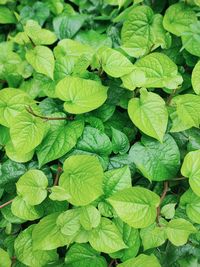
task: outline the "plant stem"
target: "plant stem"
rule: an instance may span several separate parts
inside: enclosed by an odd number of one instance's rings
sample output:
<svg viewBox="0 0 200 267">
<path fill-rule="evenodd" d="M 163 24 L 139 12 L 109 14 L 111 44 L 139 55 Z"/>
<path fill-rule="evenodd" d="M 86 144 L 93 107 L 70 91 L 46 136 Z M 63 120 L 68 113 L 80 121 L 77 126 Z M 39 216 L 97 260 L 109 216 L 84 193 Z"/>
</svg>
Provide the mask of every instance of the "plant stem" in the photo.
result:
<svg viewBox="0 0 200 267">
<path fill-rule="evenodd" d="M 63 117 L 49 117 L 43 116 L 36 114 L 30 106 L 29 106 L 27 107 L 26 108 L 27 112 L 28 112 L 34 116 L 45 120 L 47 121 L 52 120 L 67 120 L 71 121 L 75 119 L 74 118 L 71 114 L 71 116 Z"/>
<path fill-rule="evenodd" d="M 58 165 L 57 171 L 54 182 L 54 186 L 58 185 L 59 178 L 61 173 L 62 173 L 62 167 Z"/>
<path fill-rule="evenodd" d="M 167 180 L 165 183 L 164 181 L 164 188 L 162 194 L 160 198 L 160 203 L 158 207 L 157 208 L 157 214 L 156 221 L 158 226 L 161 227 L 160 223 L 159 222 L 159 218 L 161 209 L 161 205 L 166 195 L 169 188 L 169 184 Z"/>
<path fill-rule="evenodd" d="M 115 262 L 114 258 L 113 261 L 112 259 L 108 267 L 112 267 Z"/>
<path fill-rule="evenodd" d="M 170 181 L 176 181 L 188 179 L 185 177 L 178 177 L 180 178 L 176 178 Z"/>
<path fill-rule="evenodd" d="M 10 200 L 7 202 L 1 205 L 0 204 L 0 209 L 1 209 L 8 205 L 12 203 L 13 199 L 11 200 Z"/>
<path fill-rule="evenodd" d="M 174 96 L 176 92 L 176 89 L 174 89 L 167 99 L 166 104 L 169 105 L 170 105 L 171 101 Z"/>
</svg>

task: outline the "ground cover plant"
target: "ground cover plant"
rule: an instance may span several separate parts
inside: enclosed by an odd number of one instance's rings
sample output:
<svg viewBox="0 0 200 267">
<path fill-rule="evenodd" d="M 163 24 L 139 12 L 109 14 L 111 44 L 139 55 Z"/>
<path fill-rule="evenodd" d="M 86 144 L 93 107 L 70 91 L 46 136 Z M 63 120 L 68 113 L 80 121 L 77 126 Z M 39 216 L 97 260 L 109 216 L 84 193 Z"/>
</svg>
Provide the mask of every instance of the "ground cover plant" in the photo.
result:
<svg viewBox="0 0 200 267">
<path fill-rule="evenodd" d="M 69 1 L 57 0 L 28 1 L 0 0 L 0 267 L 7 267 L 52 267 L 195 267 L 200 266 L 200 118 L 200 50 L 200 0 L 179 1 L 175 0 L 73 0 Z"/>
</svg>

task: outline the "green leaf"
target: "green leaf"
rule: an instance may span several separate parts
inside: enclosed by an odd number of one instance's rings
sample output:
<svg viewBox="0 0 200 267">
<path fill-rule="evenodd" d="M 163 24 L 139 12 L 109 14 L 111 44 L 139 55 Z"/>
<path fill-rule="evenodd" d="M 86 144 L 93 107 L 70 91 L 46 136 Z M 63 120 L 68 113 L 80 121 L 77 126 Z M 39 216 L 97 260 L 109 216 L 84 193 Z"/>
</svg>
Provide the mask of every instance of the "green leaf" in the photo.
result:
<svg viewBox="0 0 200 267">
<path fill-rule="evenodd" d="M 37 46 L 32 49 L 33 50 L 28 50 L 26 53 L 26 59 L 28 62 L 35 70 L 36 71 L 45 75 L 53 79 L 54 66 L 55 64 L 54 57 L 52 52 L 49 48 L 42 46 Z"/>
<path fill-rule="evenodd" d="M 92 230 L 89 237 L 89 242 L 94 249 L 98 251 L 108 253 L 112 253 L 119 250 L 127 247 L 123 241 L 121 236 L 120 233 L 115 225 L 111 220 L 104 218 L 102 218 L 99 227 Z"/>
<path fill-rule="evenodd" d="M 107 87 L 104 86 L 99 82 L 92 80 L 86 80 L 82 78 L 76 77 L 71 77 L 69 76 L 60 81 L 56 87 L 56 93 L 57 97 L 64 101 L 65 101 L 64 106 L 64 108 L 67 112 L 77 114 L 84 113 L 95 109 L 102 105 L 105 101 L 107 97 Z"/>
<path fill-rule="evenodd" d="M 16 23 L 16 19 L 13 13 L 10 9 L 5 6 L 0 6 L 0 24 L 12 24 Z"/>
<path fill-rule="evenodd" d="M 144 90 L 141 90 L 140 99 L 136 98 L 134 98 L 129 101 L 128 108 L 128 113 L 131 119 L 136 126 L 142 131 L 146 134 L 150 136 L 155 138 L 161 142 L 163 141 L 163 139 L 167 126 L 168 119 L 168 115 L 164 100 L 158 95 L 154 93 L 149 92 L 148 93 L 146 89 L 142 89 Z"/>
<path fill-rule="evenodd" d="M 68 251 L 65 258 L 65 262 L 68 266 L 73 267 L 86 267 L 84 266 L 91 267 L 95 266 L 102 267 L 107 267 L 107 263 L 104 257 L 100 256 L 100 253 L 96 251 L 88 244 L 75 244 L 71 246 Z"/>
<path fill-rule="evenodd" d="M 87 205 L 93 201 L 97 198 L 102 194 L 102 187 L 103 171 L 101 166 L 97 158 L 93 156 L 83 155 L 76 155 L 68 158 L 64 163 L 63 168 L 64 172 L 61 176 L 59 182 L 59 186 L 63 187 L 66 191 L 71 197 L 68 201 L 74 205 L 78 206 L 82 206 Z"/>
<path fill-rule="evenodd" d="M 125 166 L 120 168 L 112 169 L 104 173 L 103 184 L 103 190 L 106 198 L 121 190 L 126 188 L 130 188 L 132 185 L 131 175 L 129 167 L 127 165 Z"/>
<path fill-rule="evenodd" d="M 57 219 L 56 222 L 56 223 L 60 230 L 62 234 L 66 235 L 67 236 L 71 239 L 75 237 L 79 231 L 81 226 L 79 218 L 80 216 L 79 210 L 75 209 L 71 209 L 71 210 L 66 211 L 60 214 Z"/>
<path fill-rule="evenodd" d="M 60 227 L 56 224 L 57 219 L 60 214 L 60 213 L 56 212 L 58 213 L 52 213 L 49 215 L 40 220 L 40 222 L 34 227 L 32 235 L 33 241 L 33 249 L 36 250 L 50 250 L 67 245 L 69 242 L 68 238 L 66 235 L 62 234 Z"/>
<path fill-rule="evenodd" d="M 24 25 L 24 30 L 25 32 L 28 36 L 33 41 L 35 45 L 49 45 L 54 43 L 57 39 L 56 35 L 52 32 L 46 29 L 42 29 L 41 27 L 36 21 L 32 20 L 28 20 L 26 23 L 25 27 Z"/>
<path fill-rule="evenodd" d="M 156 257 L 153 254 L 149 255 L 141 254 L 135 258 L 130 259 L 126 261 L 125 262 L 118 265 L 120 267 L 144 267 L 148 266 L 155 267 L 161 267 L 161 266 Z"/>
<path fill-rule="evenodd" d="M 177 3 L 175 4 L 170 6 L 167 10 L 164 17 L 163 24 L 164 28 L 168 31 L 178 36 L 179 36 L 184 32 L 186 32 L 191 24 L 197 21 L 197 18 L 195 13 L 192 9 L 191 7 L 184 3 Z"/>
<path fill-rule="evenodd" d="M 133 69 L 133 64 L 121 53 L 113 49 L 106 47 L 101 47 L 97 53 L 97 56 L 103 70 L 109 75 L 116 78 L 124 76 L 126 74 L 130 73 Z"/>
<path fill-rule="evenodd" d="M 200 61 L 198 61 L 198 62 L 195 66 L 192 72 L 192 81 L 191 79 L 192 83 L 193 89 L 194 90 L 196 94 L 200 95 L 200 80 L 199 76 L 200 70 Z"/>
<path fill-rule="evenodd" d="M 142 137 L 141 141 L 134 144 L 131 148 L 129 154 L 131 159 L 135 164 L 142 174 L 148 179 L 154 181 L 159 181 L 168 180 L 174 178 L 179 170 L 180 166 L 180 154 L 179 149 L 176 143 L 173 138 L 169 135 L 165 135 L 163 143 L 159 142 L 147 137 Z"/>
<path fill-rule="evenodd" d="M 112 143 L 113 151 L 115 154 L 119 153 L 120 154 L 124 154 L 129 150 L 130 146 L 128 138 L 124 133 L 112 127 L 111 130 L 112 128 Z"/>
<path fill-rule="evenodd" d="M 34 101 L 30 98 L 28 94 L 19 89 L 10 88 L 6 88 L 0 91 L 0 124 L 4 125 L 4 126 L 8 127 L 12 126 L 12 123 L 17 115 L 21 113 L 25 109 L 26 105 L 30 105 L 34 103 Z"/>
<path fill-rule="evenodd" d="M 37 154 L 40 167 L 41 166 L 51 161 L 59 158 L 63 156 L 75 146 L 79 137 L 81 136 L 84 128 L 84 124 L 82 120 L 78 120 L 68 123 L 64 122 L 64 123 L 59 125 L 59 124 L 54 126 L 50 129 L 40 145 L 37 149 Z"/>
<path fill-rule="evenodd" d="M 118 218 L 117 217 L 114 221 L 117 227 L 122 235 L 124 243 L 129 247 L 111 254 L 111 257 L 114 258 L 121 258 L 119 259 L 123 262 L 137 255 L 141 244 L 140 239 L 139 233 L 138 229 L 131 227 L 127 224 L 122 222 L 122 220 Z"/>
<path fill-rule="evenodd" d="M 164 225 L 161 221 L 161 227 L 157 226 L 156 223 L 149 226 L 145 228 L 141 229 L 140 234 L 142 241 L 142 245 L 143 243 L 144 250 L 149 250 L 147 249 L 158 247 L 162 245 L 166 241 L 167 237 L 165 232 L 164 227 L 167 222 L 164 223 Z"/>
<path fill-rule="evenodd" d="M 147 189 L 138 187 L 133 187 L 131 188 L 125 189 L 116 193 L 108 199 L 111 204 L 115 210 L 118 216 L 125 222 L 131 226 L 135 228 L 144 228 L 150 225 L 155 221 L 156 217 L 156 208 L 158 207 L 160 199 L 158 195 L 153 192 Z"/>
<path fill-rule="evenodd" d="M 17 259 L 21 262 L 29 266 L 39 267 L 47 264 L 58 259 L 58 256 L 55 250 L 45 251 L 37 250 L 33 250 L 33 246 L 32 233 L 35 226 L 36 225 L 31 225 L 25 230 L 19 234 L 15 241 L 14 246 Z"/>
<path fill-rule="evenodd" d="M 89 206 L 82 207 L 80 213 L 80 222 L 82 226 L 85 230 L 92 230 L 92 228 L 97 228 L 100 223 L 101 216 L 99 211 L 93 206 L 91 205 L 87 205 Z"/>
<path fill-rule="evenodd" d="M 27 153 L 33 150 L 34 148 L 40 144 L 44 136 L 47 129 L 48 129 L 48 125 L 45 124 L 43 120 L 32 115 L 27 112 L 23 112 L 18 115 L 15 118 L 11 126 L 10 130 L 10 134 L 13 145 L 15 149 L 22 152 L 23 153 Z"/>
<path fill-rule="evenodd" d="M 14 215 L 22 219 L 26 220 L 33 221 L 37 219 L 38 219 L 43 216 L 44 212 L 43 208 L 40 206 L 32 206 L 28 204 L 24 199 L 19 196 L 17 196 L 13 201 L 11 206 L 11 210 Z"/>
<path fill-rule="evenodd" d="M 196 150 L 196 151 L 189 152 L 185 157 L 182 165 L 181 170 L 182 175 L 189 178 L 189 182 L 190 186 L 195 194 L 199 196 L 200 196 L 200 150 Z"/>
<path fill-rule="evenodd" d="M 182 76 L 178 73 L 178 69 L 175 63 L 166 55 L 158 52 L 154 52 L 140 59 L 134 64 L 134 68 L 132 73 L 127 74 L 129 75 L 122 77 L 128 79 L 130 79 L 132 83 L 132 90 L 136 87 L 157 88 L 167 87 L 169 89 L 176 89 L 183 81 Z M 142 81 L 136 79 L 136 81 L 132 78 L 131 80 L 131 75 L 137 76 L 139 71 L 139 76 L 143 78 L 140 80 Z M 144 78 L 142 77 L 142 73 L 143 73 Z M 133 73 L 136 72 L 135 74 Z M 129 86 L 130 88 L 130 83 Z"/>
<path fill-rule="evenodd" d="M 0 261 L 1 267 L 10 267 L 11 265 L 11 260 L 8 253 L 4 250 L 1 248 L 0 249 Z"/>
<path fill-rule="evenodd" d="M 191 54 L 199 57 L 200 55 L 200 47 L 199 49 L 200 41 L 200 31 L 199 33 L 200 27 L 200 22 L 198 21 L 188 27 L 188 30 L 182 33 L 181 38 L 182 39 L 183 47 L 184 48 Z"/>
<path fill-rule="evenodd" d="M 86 126 L 84 129 L 82 137 L 79 140 L 77 144 L 77 148 L 81 150 L 93 153 L 99 155 L 107 155 L 111 154 L 112 148 L 112 144 L 108 136 L 104 133 L 100 131 L 99 130 L 89 126 Z"/>
<path fill-rule="evenodd" d="M 186 213 L 188 217 L 192 222 L 200 224 L 200 197 L 193 193 L 194 192 L 190 189 L 189 189 L 181 196 L 180 203 L 181 207 L 187 208 L 186 209 Z"/>
<path fill-rule="evenodd" d="M 181 219 L 175 219 L 170 221 L 167 225 L 166 229 L 165 229 L 168 239 L 176 246 L 181 246 L 185 244 L 190 234 L 195 233 L 197 232 L 196 228 L 189 222 L 184 219 L 180 218 Z"/>
<path fill-rule="evenodd" d="M 39 170 L 29 170 L 22 176 L 20 178 L 16 184 L 18 196 L 19 195 L 22 197 L 25 202 L 32 206 L 40 204 L 47 196 L 47 190 L 48 182 L 47 178 L 43 172 Z"/>
<path fill-rule="evenodd" d="M 174 217 L 175 213 L 175 209 L 176 203 L 171 203 L 164 205 L 161 210 L 161 215 L 167 219 L 172 219 Z"/>
</svg>

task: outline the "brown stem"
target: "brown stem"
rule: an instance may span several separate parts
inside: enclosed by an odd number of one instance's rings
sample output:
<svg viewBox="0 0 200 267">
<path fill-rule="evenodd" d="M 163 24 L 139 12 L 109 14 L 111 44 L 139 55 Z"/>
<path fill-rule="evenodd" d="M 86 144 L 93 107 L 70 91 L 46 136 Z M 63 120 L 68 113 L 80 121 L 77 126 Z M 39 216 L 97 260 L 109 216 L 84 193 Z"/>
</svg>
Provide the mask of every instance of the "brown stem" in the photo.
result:
<svg viewBox="0 0 200 267">
<path fill-rule="evenodd" d="M 58 185 L 59 178 L 61 173 L 62 173 L 62 167 L 60 166 L 58 166 L 57 171 L 54 182 L 54 186 Z"/>
<path fill-rule="evenodd" d="M 14 265 L 17 259 L 14 255 L 11 259 L 12 260 L 11 267 Z"/>
<path fill-rule="evenodd" d="M 164 188 L 162 194 L 160 198 L 160 202 L 158 207 L 157 208 L 157 212 L 156 221 L 158 226 L 161 227 L 160 222 L 159 224 L 159 220 L 161 209 L 161 205 L 166 195 L 169 188 L 169 184 L 167 180 L 165 183 L 164 181 Z"/>
<path fill-rule="evenodd" d="M 71 114 L 71 116 L 63 117 L 49 117 L 43 116 L 36 114 L 30 106 L 29 106 L 27 107 L 26 108 L 27 112 L 28 112 L 34 116 L 45 120 L 47 121 L 52 120 L 74 120 L 74 118 Z"/>
<path fill-rule="evenodd" d="M 10 200 L 7 202 L 1 205 L 0 204 L 0 209 L 1 209 L 8 205 L 12 203 L 13 199 L 11 200 Z"/>
<path fill-rule="evenodd" d="M 115 262 L 115 259 L 111 260 L 111 261 L 108 267 L 112 267 Z"/>
</svg>

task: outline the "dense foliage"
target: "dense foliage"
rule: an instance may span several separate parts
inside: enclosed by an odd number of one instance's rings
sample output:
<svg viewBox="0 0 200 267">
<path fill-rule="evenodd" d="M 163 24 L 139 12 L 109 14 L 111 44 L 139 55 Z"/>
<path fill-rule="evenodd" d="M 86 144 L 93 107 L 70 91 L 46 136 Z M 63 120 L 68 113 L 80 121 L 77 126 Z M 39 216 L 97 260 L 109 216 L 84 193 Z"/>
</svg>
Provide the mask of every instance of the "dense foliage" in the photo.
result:
<svg viewBox="0 0 200 267">
<path fill-rule="evenodd" d="M 0 267 L 15 267 L 65 267 L 192 267 L 200 265 L 200 155 L 200 64 L 198 60 L 200 56 L 200 0 L 179 0 L 73 0 L 69 1 L 59 0 L 0 0 L 0 220 Z"/>
</svg>

